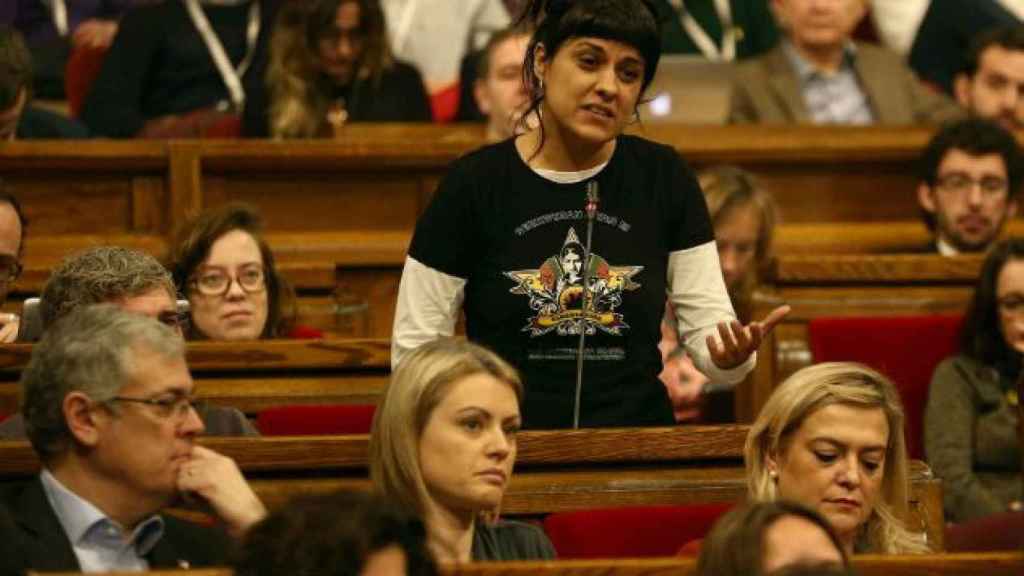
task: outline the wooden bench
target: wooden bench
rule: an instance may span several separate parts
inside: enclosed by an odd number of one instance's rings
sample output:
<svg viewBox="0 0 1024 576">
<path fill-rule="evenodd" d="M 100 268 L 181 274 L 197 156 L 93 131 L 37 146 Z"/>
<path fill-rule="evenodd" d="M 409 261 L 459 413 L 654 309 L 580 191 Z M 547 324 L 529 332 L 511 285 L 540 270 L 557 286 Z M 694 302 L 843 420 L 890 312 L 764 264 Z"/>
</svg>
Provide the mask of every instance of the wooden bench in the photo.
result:
<svg viewBox="0 0 1024 576">
<path fill-rule="evenodd" d="M 442 576 L 688 576 L 696 573 L 696 560 L 691 558 L 665 558 L 659 559 L 585 560 L 568 560 L 541 562 L 476 563 L 442 567 Z M 1024 572 L 1024 552 L 999 552 L 998 553 L 936 554 L 909 556 L 860 555 L 853 558 L 850 564 L 860 576 L 1018 576 Z M 227 568 L 189 570 L 189 576 L 233 576 L 233 571 Z M 151 576 L 181 576 L 181 571 L 149 571 Z M 72 573 L 49 573 L 49 576 L 72 576 Z"/>
<path fill-rule="evenodd" d="M 740 421 L 751 421 L 776 385 L 798 369 L 813 362 L 807 340 L 807 324 L 813 318 L 839 316 L 883 316 L 962 312 L 965 308 L 980 270 L 983 257 L 976 255 L 950 258 L 936 255 L 887 255 L 836 254 L 832 255 L 780 255 L 767 288 L 756 300 L 755 317 L 760 317 L 784 301 L 794 309 L 777 327 L 759 351 L 759 361 L 752 378 L 737 389 L 736 411 Z"/>
<path fill-rule="evenodd" d="M 246 342 L 191 342 L 187 344 L 187 360 L 196 383 L 197 395 L 216 404 L 235 407 L 251 416 L 268 407 L 289 404 L 374 404 L 386 383 L 390 368 L 390 342 L 386 340 L 350 340 L 326 339 L 322 340 L 282 340 Z M 0 346 L 0 412 L 10 413 L 17 410 L 19 393 L 16 380 L 31 354 L 31 344 Z"/>
<path fill-rule="evenodd" d="M 502 506 L 503 514 L 534 517 L 550 513 L 601 507 L 743 501 L 747 491 L 742 462 L 742 448 L 747 432 L 746 426 L 697 426 L 668 428 L 535 431 L 520 433 L 515 473 Z M 230 438 L 203 438 L 203 444 L 234 458 L 263 500 L 271 507 L 281 506 L 292 496 L 348 488 L 367 488 L 368 436 Z M 941 485 L 921 463 L 912 466 L 911 497 L 914 503 L 907 525 L 927 529 L 930 541 L 941 547 L 943 528 Z M 0 479 L 8 481 L 26 477 L 39 469 L 35 454 L 26 442 L 0 442 Z"/>
</svg>

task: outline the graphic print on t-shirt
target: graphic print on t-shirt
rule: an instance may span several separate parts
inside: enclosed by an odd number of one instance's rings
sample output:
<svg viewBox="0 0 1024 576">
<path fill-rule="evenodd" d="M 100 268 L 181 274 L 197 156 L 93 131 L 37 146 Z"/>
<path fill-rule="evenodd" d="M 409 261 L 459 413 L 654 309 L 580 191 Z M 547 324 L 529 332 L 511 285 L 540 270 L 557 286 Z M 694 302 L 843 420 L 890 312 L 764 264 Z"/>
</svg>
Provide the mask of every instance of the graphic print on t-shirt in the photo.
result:
<svg viewBox="0 0 1024 576">
<path fill-rule="evenodd" d="M 539 268 L 504 272 L 504 275 L 517 284 L 509 292 L 529 297 L 530 308 L 538 313 L 529 319 L 522 331 L 529 331 L 534 338 L 555 331 L 559 335 L 578 335 L 582 324 L 588 336 L 598 330 L 613 335 L 622 335 L 622 330 L 630 328 L 621 314 L 614 311 L 621 306 L 623 292 L 639 289 L 641 285 L 632 278 L 643 270 L 643 266 L 612 266 L 599 255 L 591 253 L 587 267 L 590 276 L 587 309 L 583 311 L 584 249 L 574 229 L 570 227 L 566 238 L 558 253 L 546 259 Z"/>
</svg>

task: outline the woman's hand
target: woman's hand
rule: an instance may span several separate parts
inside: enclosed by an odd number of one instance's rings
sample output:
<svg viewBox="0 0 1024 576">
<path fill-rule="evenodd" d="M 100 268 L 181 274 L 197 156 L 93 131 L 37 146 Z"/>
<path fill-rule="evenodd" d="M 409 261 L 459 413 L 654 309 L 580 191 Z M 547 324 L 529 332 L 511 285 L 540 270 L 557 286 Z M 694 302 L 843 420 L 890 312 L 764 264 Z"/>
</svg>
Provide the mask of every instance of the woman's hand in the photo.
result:
<svg viewBox="0 0 1024 576">
<path fill-rule="evenodd" d="M 720 341 L 713 336 L 707 336 L 707 344 L 713 363 L 719 368 L 725 370 L 734 368 L 745 362 L 760 345 L 764 337 L 770 333 L 777 323 L 791 311 L 790 305 L 782 305 L 773 310 L 761 321 L 755 321 L 745 326 L 734 320 L 730 323 L 723 322 L 718 324 Z"/>
</svg>

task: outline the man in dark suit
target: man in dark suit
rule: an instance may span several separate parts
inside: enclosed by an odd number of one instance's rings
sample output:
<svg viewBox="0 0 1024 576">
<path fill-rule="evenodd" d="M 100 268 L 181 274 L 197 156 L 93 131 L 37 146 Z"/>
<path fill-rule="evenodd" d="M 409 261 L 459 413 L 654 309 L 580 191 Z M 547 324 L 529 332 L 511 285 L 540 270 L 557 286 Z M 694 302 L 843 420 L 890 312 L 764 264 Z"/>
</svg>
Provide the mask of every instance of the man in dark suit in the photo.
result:
<svg viewBox="0 0 1024 576">
<path fill-rule="evenodd" d="M 194 405 L 193 384 L 185 361 L 183 341 L 173 329 L 150 318 L 121 310 L 113 305 L 93 305 L 75 309 L 54 324 L 35 347 L 22 376 L 22 410 L 28 436 L 44 467 L 39 477 L 23 485 L 6 489 L 1 496 L 14 521 L 13 534 L 0 534 L 0 539 L 15 543 L 14 561 L 27 569 L 42 571 L 129 571 L 223 564 L 230 548 L 228 535 L 218 530 L 194 525 L 159 512 L 182 494 L 208 505 L 233 535 L 239 535 L 265 515 L 265 508 L 249 487 L 232 460 L 193 443 L 204 427 Z"/>
<path fill-rule="evenodd" d="M 1017 213 L 1022 173 L 1021 158 L 1018 145 L 1013 135 L 992 120 L 970 118 L 946 126 L 935 135 L 926 147 L 919 164 L 918 198 L 925 223 L 935 236 L 930 251 L 949 256 L 967 252 L 984 252 L 999 236 L 1007 220 Z"/>
</svg>

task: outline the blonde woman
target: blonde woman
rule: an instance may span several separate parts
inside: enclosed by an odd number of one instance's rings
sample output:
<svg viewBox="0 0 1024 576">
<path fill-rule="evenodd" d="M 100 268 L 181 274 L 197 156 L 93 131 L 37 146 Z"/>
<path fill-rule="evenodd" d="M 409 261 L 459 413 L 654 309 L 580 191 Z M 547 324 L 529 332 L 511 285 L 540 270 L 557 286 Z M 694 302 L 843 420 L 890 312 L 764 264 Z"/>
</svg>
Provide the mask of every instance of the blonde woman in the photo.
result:
<svg viewBox="0 0 1024 576">
<path fill-rule="evenodd" d="M 300 138 L 331 137 L 335 128 L 351 122 L 428 122 L 432 119 L 429 101 L 420 74 L 413 66 L 393 59 L 388 45 L 384 16 L 378 0 L 307 0 L 302 2 L 291 2 L 282 8 L 271 40 L 269 64 L 262 84 L 248 96 L 243 125 L 244 134 L 249 137 Z"/>
<path fill-rule="evenodd" d="M 774 231 L 778 218 L 778 211 L 773 197 L 759 185 L 751 173 L 733 165 L 717 165 L 700 171 L 697 177 L 711 217 L 719 260 L 729 297 L 739 319 L 744 322 L 749 321 L 752 311 L 752 298 L 762 275 L 771 263 Z M 662 337 L 658 347 L 662 354 L 663 370 L 658 376 L 667 388 L 677 423 L 700 419 L 702 394 L 709 379 L 697 369 L 679 342 L 677 321 L 669 304 L 666 309 L 661 329 Z"/>
<path fill-rule="evenodd" d="M 773 392 L 750 430 L 745 447 L 745 456 L 749 493 L 752 500 L 765 501 L 784 499 L 803 504 L 821 513 L 834 528 L 847 553 L 922 553 L 928 550 L 921 537 L 907 530 L 900 519 L 906 517 L 908 505 L 908 465 L 903 428 L 904 414 L 897 392 L 891 382 L 879 373 L 861 364 L 841 362 L 817 364 L 797 371 Z"/>
<path fill-rule="evenodd" d="M 538 527 L 520 523 L 494 520 L 509 481 L 517 451 L 516 434 L 521 424 L 519 409 L 523 389 L 517 372 L 498 356 L 477 345 L 460 340 L 442 339 L 423 345 L 407 355 L 394 372 L 376 413 L 370 441 L 371 477 L 377 489 L 387 497 L 420 515 L 426 527 L 428 547 L 440 562 L 455 563 L 478 561 L 546 559 L 555 556 L 550 542 Z"/>
</svg>

